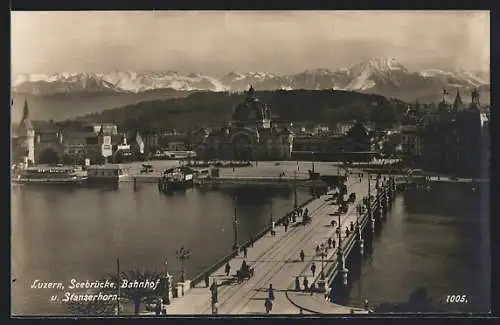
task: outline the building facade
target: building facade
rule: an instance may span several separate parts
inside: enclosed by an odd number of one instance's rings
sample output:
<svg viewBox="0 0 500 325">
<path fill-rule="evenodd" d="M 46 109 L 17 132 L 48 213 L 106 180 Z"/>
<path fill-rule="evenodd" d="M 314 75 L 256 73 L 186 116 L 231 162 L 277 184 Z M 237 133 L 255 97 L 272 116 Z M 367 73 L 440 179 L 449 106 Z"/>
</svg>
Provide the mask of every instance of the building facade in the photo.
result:
<svg viewBox="0 0 500 325">
<path fill-rule="evenodd" d="M 421 134 L 421 122 L 422 124 L 419 108 L 418 102 L 414 107 L 409 106 L 404 118 L 401 124 L 400 129 L 400 138 L 401 150 L 404 156 L 407 160 L 416 161 L 420 157 L 422 152 Z"/>
<path fill-rule="evenodd" d="M 449 105 L 443 100 L 439 105 L 436 113 L 425 115 L 421 133 L 422 148 L 420 166 L 425 170 L 467 177 L 479 177 L 483 172 L 481 167 L 485 151 L 489 151 L 487 140 L 489 136 L 484 135 L 488 132 L 485 124 L 488 120 L 480 110 L 479 91 L 472 91 L 472 102 L 467 106 L 463 104 L 458 90 L 453 105 Z"/>
<path fill-rule="evenodd" d="M 330 134 L 302 135 L 296 136 L 293 144 L 292 159 L 297 160 L 335 161 L 367 161 L 371 160 L 375 153 L 373 151 L 373 140 L 367 128 L 360 122 L 354 122 L 349 129 L 345 130 L 345 134 L 338 134 L 334 135 Z"/>
<path fill-rule="evenodd" d="M 256 98 L 254 88 L 250 87 L 243 102 L 234 109 L 230 125 L 212 130 L 202 129 L 197 131 L 194 137 L 197 140 L 194 146 L 194 150 L 199 158 L 206 159 L 245 160 L 249 161 L 254 160 L 287 160 L 291 158 L 291 153 L 294 139 L 294 135 L 288 127 L 278 128 L 271 119 L 271 111 L 269 107 Z"/>
</svg>

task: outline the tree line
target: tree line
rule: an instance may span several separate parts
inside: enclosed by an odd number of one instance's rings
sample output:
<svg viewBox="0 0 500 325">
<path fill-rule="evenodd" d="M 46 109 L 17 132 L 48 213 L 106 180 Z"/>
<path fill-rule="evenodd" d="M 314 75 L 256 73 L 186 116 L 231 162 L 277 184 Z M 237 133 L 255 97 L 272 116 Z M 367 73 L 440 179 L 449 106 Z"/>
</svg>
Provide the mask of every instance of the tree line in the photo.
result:
<svg viewBox="0 0 500 325">
<path fill-rule="evenodd" d="M 380 95 L 334 90 L 295 90 L 289 91 L 277 90 L 275 91 L 257 91 L 256 96 L 264 103 L 270 107 L 273 114 L 281 120 L 293 122 L 303 122 L 327 124 L 332 126 L 338 122 L 357 120 L 373 122 L 381 127 L 385 127 L 401 120 L 406 110 L 406 103 L 396 99 L 389 99 Z M 245 95 L 241 93 L 219 92 L 198 92 L 184 98 L 146 101 L 84 116 L 78 119 L 93 122 L 106 122 L 115 123 L 122 127 L 149 130 L 172 128 L 182 131 L 188 131 L 197 127 L 223 125 L 230 121 L 234 108 L 244 100 Z"/>
</svg>

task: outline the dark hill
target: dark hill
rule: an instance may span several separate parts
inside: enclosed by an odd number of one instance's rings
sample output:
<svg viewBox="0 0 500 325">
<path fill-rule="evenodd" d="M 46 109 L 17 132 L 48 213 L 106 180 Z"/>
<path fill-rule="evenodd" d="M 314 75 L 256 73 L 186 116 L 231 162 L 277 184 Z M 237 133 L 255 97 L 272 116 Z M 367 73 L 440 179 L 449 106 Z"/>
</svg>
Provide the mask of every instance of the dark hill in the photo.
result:
<svg viewBox="0 0 500 325">
<path fill-rule="evenodd" d="M 306 122 L 330 124 L 340 121 L 347 121 L 355 119 L 370 120 L 384 124 L 394 122 L 404 114 L 407 105 L 403 102 L 395 99 L 388 99 L 380 95 L 364 94 L 354 92 L 325 90 L 302 90 L 280 91 L 266 91 L 256 92 L 256 96 L 270 107 L 274 115 L 278 115 L 280 120 L 300 122 Z M 132 124 L 146 129 L 175 128 L 182 131 L 186 131 L 201 126 L 211 126 L 223 124 L 230 120 L 234 108 L 243 100 L 245 95 L 241 93 L 217 92 L 198 92 L 183 98 L 147 101 L 114 109 L 109 109 L 99 113 L 87 115 L 79 119 L 101 122 L 112 122 L 122 126 Z"/>
</svg>

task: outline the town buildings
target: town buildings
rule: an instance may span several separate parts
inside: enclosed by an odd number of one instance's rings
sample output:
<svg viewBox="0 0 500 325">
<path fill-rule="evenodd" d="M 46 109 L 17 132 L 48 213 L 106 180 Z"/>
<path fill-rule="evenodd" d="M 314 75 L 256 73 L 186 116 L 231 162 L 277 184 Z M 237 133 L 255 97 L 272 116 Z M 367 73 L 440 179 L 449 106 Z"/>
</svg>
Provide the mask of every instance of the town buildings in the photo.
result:
<svg viewBox="0 0 500 325">
<path fill-rule="evenodd" d="M 297 160 L 335 161 L 369 161 L 376 154 L 373 150 L 373 139 L 369 131 L 362 123 L 358 121 L 352 124 L 345 134 L 332 133 L 326 134 L 304 135 L 297 135 L 293 144 L 292 159 Z"/>
<path fill-rule="evenodd" d="M 401 135 L 402 149 L 407 161 L 422 169 L 439 173 L 454 174 L 461 176 L 479 177 L 485 172 L 482 163 L 488 157 L 489 147 L 488 141 L 489 135 L 489 125 L 487 113 L 480 111 L 479 92 L 472 91 L 472 102 L 468 105 L 464 105 L 458 90 L 455 99 L 451 105 L 446 102 L 445 95 L 435 111 L 422 114 L 417 106 L 408 110 L 404 121 L 401 126 Z"/>
<path fill-rule="evenodd" d="M 109 123 L 64 123 L 42 122 L 32 122 L 29 117 L 29 110 L 27 101 L 25 101 L 22 118 L 18 126 L 12 131 L 12 143 L 13 163 L 23 162 L 30 165 L 39 164 L 53 164 L 62 162 L 70 164 L 83 164 L 86 159 L 93 164 L 112 160 L 128 149 L 127 140 L 123 134 L 119 134 L 116 125 Z"/>
</svg>

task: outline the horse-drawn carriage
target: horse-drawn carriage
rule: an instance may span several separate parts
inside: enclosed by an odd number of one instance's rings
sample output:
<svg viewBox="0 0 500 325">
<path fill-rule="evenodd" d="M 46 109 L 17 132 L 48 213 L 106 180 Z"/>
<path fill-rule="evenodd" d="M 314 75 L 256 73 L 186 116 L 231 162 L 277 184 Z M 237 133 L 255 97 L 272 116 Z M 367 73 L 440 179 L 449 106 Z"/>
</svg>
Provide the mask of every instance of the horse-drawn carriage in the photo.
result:
<svg viewBox="0 0 500 325">
<path fill-rule="evenodd" d="M 140 172 L 143 173 L 148 173 L 153 172 L 153 166 L 149 164 L 142 164 L 142 168 Z"/>
<path fill-rule="evenodd" d="M 254 268 L 250 266 L 247 265 L 245 261 L 244 260 L 240 269 L 236 271 L 236 278 L 239 284 L 245 280 L 247 280 L 250 278 L 254 275 Z"/>
</svg>

